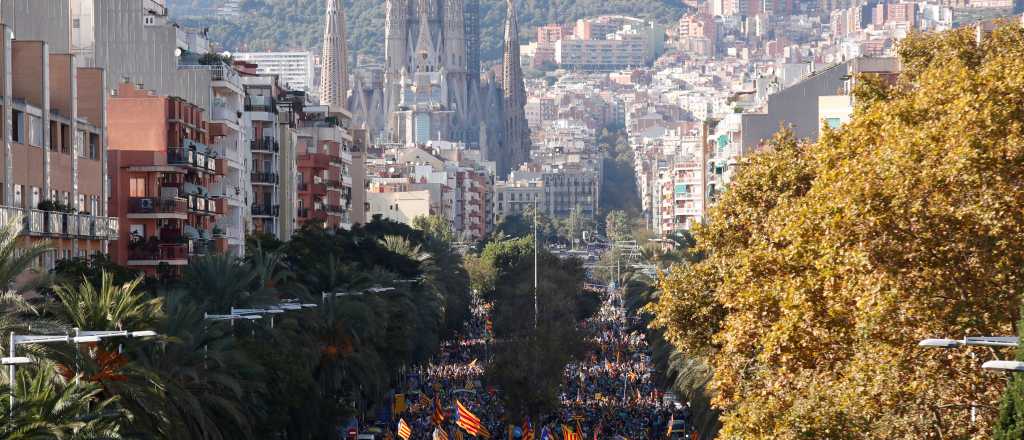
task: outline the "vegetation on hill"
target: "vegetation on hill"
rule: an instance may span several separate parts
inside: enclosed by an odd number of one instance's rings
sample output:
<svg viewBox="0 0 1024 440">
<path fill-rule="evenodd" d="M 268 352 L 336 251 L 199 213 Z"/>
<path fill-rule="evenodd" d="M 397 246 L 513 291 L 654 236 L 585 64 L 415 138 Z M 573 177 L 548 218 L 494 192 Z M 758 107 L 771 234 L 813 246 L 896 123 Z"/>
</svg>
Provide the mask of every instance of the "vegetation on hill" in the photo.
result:
<svg viewBox="0 0 1024 440">
<path fill-rule="evenodd" d="M 169 10 L 176 20 L 188 27 L 209 28 L 211 40 L 230 51 L 303 50 L 319 53 L 323 26 L 324 0 L 244 0 L 241 5 L 241 19 L 221 20 L 214 16 L 213 10 L 222 4 L 224 0 L 169 0 Z M 655 20 L 663 24 L 677 20 L 686 8 L 677 0 L 517 0 L 522 41 L 533 40 L 536 26 L 552 23 L 562 23 L 585 17 L 606 14 L 620 14 Z M 345 0 L 345 5 L 348 23 L 350 52 L 362 62 L 378 62 L 383 58 L 384 40 L 384 1 Z M 486 64 L 501 59 L 505 5 L 504 0 L 480 0 L 481 60 Z"/>
</svg>

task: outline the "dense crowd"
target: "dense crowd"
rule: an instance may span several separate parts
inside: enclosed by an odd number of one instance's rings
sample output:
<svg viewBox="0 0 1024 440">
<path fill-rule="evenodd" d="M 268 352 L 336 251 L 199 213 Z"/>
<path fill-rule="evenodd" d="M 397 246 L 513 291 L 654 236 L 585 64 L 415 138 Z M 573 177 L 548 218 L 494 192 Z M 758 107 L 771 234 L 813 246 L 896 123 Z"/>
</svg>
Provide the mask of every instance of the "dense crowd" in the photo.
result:
<svg viewBox="0 0 1024 440">
<path fill-rule="evenodd" d="M 579 362 L 570 363 L 565 370 L 561 396 L 561 411 L 534 423 L 535 440 L 540 440 L 542 427 L 546 427 L 560 440 L 563 425 L 582 430 L 582 437 L 586 439 L 648 439 L 665 438 L 670 420 L 681 420 L 686 417 L 685 405 L 680 411 L 665 403 L 663 391 L 656 386 L 649 349 L 643 333 L 629 327 L 623 309 L 608 300 L 596 315 L 585 323 L 593 349 Z M 481 381 L 488 352 L 485 336 L 487 309 L 481 305 L 475 305 L 473 321 L 467 325 L 466 338 L 444 345 L 435 362 L 414 371 L 412 388 L 422 389 L 422 397 L 414 393 L 408 397 L 411 402 L 411 410 L 401 416 L 413 427 L 411 440 L 432 439 L 433 399 L 436 395 L 447 408 L 457 399 L 473 412 L 496 440 L 505 437 L 507 427 L 503 419 L 504 411 L 500 395 Z M 449 416 L 443 424 L 454 440 L 456 429 Z"/>
</svg>

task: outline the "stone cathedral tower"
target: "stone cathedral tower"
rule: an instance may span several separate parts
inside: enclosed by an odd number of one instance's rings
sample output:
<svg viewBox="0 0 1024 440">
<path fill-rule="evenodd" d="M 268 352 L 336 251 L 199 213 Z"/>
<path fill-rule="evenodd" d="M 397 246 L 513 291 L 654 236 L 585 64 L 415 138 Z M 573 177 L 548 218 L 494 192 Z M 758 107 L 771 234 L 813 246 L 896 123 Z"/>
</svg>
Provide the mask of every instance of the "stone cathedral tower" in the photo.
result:
<svg viewBox="0 0 1024 440">
<path fill-rule="evenodd" d="M 347 109 L 347 97 L 349 86 L 347 36 L 345 15 L 341 5 L 341 0 L 326 0 L 326 12 L 321 63 L 320 101 L 322 105 L 328 105 L 332 110 L 341 109 Z"/>
<path fill-rule="evenodd" d="M 502 85 L 503 97 L 504 137 L 500 154 L 500 158 L 497 162 L 499 177 L 504 177 L 509 171 L 530 159 L 530 134 L 525 115 L 526 94 L 524 81 L 520 61 L 519 31 L 517 15 L 515 9 L 514 0 L 507 0 L 507 14 L 505 26 Z"/>
<path fill-rule="evenodd" d="M 458 141 L 468 141 L 467 133 L 474 133 L 477 129 L 470 103 L 469 76 L 475 74 L 468 69 L 466 29 L 464 0 L 385 0 L 385 27 L 384 104 L 387 122 L 384 140 L 405 143 L 417 143 L 438 139 Z"/>
</svg>

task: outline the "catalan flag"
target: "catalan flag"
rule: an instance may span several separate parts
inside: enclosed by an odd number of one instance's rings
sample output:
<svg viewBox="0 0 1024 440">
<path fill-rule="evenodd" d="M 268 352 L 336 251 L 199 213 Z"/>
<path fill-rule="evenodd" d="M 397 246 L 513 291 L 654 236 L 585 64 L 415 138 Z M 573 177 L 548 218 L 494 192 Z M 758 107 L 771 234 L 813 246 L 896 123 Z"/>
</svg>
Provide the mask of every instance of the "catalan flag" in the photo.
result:
<svg viewBox="0 0 1024 440">
<path fill-rule="evenodd" d="M 534 440 L 534 434 L 532 426 L 528 419 L 524 421 L 522 437 L 522 440 Z"/>
<path fill-rule="evenodd" d="M 435 427 L 433 434 L 433 440 L 448 440 L 449 438 L 448 433 L 444 430 L 439 427 Z"/>
<path fill-rule="evenodd" d="M 456 425 L 461 428 L 471 435 L 476 436 L 480 436 L 482 432 L 488 432 L 483 427 L 480 421 L 480 419 L 467 409 L 460 401 L 456 400 Z"/>
<path fill-rule="evenodd" d="M 398 436 L 404 440 L 409 440 L 412 434 L 412 430 L 410 426 L 405 422 L 404 418 L 399 420 L 397 431 Z"/>
<path fill-rule="evenodd" d="M 454 440 L 464 440 L 464 436 L 461 430 L 457 429 L 456 429 L 454 433 Z"/>
<path fill-rule="evenodd" d="M 431 401 L 423 392 L 419 393 L 418 403 L 420 407 L 425 408 L 431 403 Z"/>
<path fill-rule="evenodd" d="M 436 426 L 440 426 L 443 422 L 445 418 L 441 405 L 439 398 L 435 394 L 434 403 L 434 408 L 433 413 L 431 419 L 432 423 Z"/>
</svg>

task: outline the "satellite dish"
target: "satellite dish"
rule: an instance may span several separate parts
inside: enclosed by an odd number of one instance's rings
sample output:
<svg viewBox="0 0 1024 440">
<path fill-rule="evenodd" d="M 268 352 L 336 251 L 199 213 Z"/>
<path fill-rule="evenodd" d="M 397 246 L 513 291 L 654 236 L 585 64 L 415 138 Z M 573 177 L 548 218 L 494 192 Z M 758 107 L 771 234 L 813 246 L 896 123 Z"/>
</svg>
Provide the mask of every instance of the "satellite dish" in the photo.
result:
<svg viewBox="0 0 1024 440">
<path fill-rule="evenodd" d="M 181 56 L 183 52 L 181 48 L 176 48 L 174 53 L 176 57 L 180 57 Z"/>
</svg>

